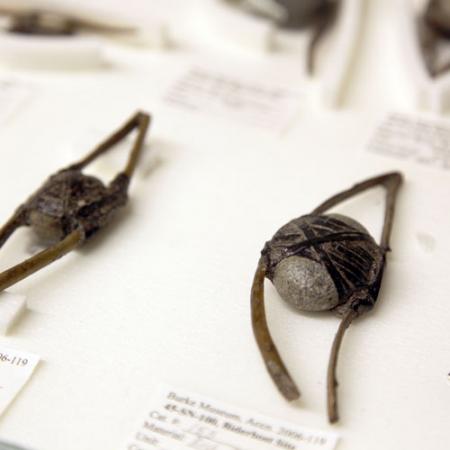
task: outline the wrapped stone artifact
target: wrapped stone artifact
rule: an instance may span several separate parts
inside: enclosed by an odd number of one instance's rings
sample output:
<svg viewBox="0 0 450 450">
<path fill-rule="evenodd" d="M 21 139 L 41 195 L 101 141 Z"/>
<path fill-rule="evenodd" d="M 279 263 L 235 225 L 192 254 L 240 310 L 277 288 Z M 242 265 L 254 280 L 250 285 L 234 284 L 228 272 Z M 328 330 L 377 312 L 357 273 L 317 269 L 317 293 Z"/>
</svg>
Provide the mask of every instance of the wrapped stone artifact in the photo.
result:
<svg viewBox="0 0 450 450">
<path fill-rule="evenodd" d="M 366 180 L 332 197 L 313 210 L 311 214 L 294 219 L 279 229 L 263 248 L 253 282 L 251 300 L 252 323 L 255 337 L 269 374 L 284 397 L 290 401 L 299 398 L 300 393 L 283 363 L 269 332 L 264 305 L 264 278 L 271 280 L 281 297 L 295 308 L 302 311 L 315 312 L 330 311 L 342 318 L 339 328 L 332 346 L 327 375 L 329 422 L 338 421 L 336 369 L 339 348 L 345 331 L 354 319 L 371 310 L 377 300 L 388 250 L 397 192 L 402 182 L 401 173 L 393 172 Z M 384 222 L 380 244 L 376 243 L 369 233 L 360 223 L 349 217 L 338 214 L 329 214 L 325 212 L 344 200 L 375 186 L 383 186 L 386 191 L 386 201 Z"/>
<path fill-rule="evenodd" d="M 30 226 L 48 247 L 19 264 L 0 273 L 0 292 L 48 265 L 89 240 L 112 220 L 118 210 L 126 204 L 128 199 L 128 188 L 143 147 L 145 137 L 150 121 L 150 115 L 139 111 L 134 115 L 121 127 L 80 161 L 60 170 L 48 178 L 46 182 L 18 208 L 12 216 L 0 229 L 0 248 L 20 226 Z M 82 170 L 93 161 L 127 136 L 127 135 L 137 128 L 137 135 L 125 168 L 107 185 L 94 176 L 83 174 Z"/>
</svg>

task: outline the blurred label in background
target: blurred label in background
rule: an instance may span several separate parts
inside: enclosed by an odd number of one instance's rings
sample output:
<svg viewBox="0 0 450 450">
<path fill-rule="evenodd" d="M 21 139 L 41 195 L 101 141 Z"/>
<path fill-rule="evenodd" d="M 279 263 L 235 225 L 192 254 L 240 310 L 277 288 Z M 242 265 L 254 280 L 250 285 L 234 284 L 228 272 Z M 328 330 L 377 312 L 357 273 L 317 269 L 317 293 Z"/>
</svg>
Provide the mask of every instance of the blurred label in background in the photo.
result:
<svg viewBox="0 0 450 450">
<path fill-rule="evenodd" d="M 31 94 L 32 90 L 31 85 L 14 80 L 0 80 L 0 126 L 15 112 L 19 109 Z"/>
<path fill-rule="evenodd" d="M 270 131 L 279 132 L 288 127 L 307 100 L 306 95 L 301 92 L 275 84 L 241 78 L 238 76 L 205 68 L 191 68 L 170 86 L 164 98 L 166 104 L 193 112 L 197 112 L 264 129 Z"/>
<path fill-rule="evenodd" d="M 438 168 L 447 170 L 450 169 L 450 122 L 442 119 L 437 119 L 397 113 L 387 116 L 376 129 L 368 146 L 369 151 Z"/>
</svg>

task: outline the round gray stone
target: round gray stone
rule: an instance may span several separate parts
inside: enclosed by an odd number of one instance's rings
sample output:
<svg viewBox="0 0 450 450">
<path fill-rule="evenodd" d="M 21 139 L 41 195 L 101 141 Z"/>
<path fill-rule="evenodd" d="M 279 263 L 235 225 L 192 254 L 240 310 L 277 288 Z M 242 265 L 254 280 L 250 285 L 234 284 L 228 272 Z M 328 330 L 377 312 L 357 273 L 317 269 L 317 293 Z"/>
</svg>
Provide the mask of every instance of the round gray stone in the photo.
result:
<svg viewBox="0 0 450 450">
<path fill-rule="evenodd" d="M 310 259 L 298 256 L 292 256 L 282 260 L 276 267 L 274 272 L 273 283 L 276 289 L 282 298 L 296 308 L 303 311 L 319 311 L 330 310 L 339 304 L 339 295 L 332 279 L 325 267 L 321 264 Z"/>
</svg>

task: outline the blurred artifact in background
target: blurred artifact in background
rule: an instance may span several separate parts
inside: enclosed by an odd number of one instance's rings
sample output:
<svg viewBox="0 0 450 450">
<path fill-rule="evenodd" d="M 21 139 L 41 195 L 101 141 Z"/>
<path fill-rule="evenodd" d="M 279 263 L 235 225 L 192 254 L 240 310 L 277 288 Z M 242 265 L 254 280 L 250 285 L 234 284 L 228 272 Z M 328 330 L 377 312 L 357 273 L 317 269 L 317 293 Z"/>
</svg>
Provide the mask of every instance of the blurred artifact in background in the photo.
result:
<svg viewBox="0 0 450 450">
<path fill-rule="evenodd" d="M 7 17 L 6 31 L 15 34 L 19 34 L 43 36 L 65 36 L 77 34 L 83 31 L 98 33 L 120 33 L 133 31 L 133 28 L 124 25 L 109 23 L 94 15 L 89 16 L 54 10 L 29 9 L 9 7 L 0 5 L 0 16 Z"/>
<path fill-rule="evenodd" d="M 450 43 L 450 0 L 430 0 L 425 8 L 423 15 L 419 19 L 418 27 L 419 31 L 419 38 L 423 56 L 428 72 L 432 77 L 436 77 L 449 71 L 450 67 L 450 59 L 448 49 L 446 53 L 444 47 L 448 47 L 446 44 Z"/>
<path fill-rule="evenodd" d="M 333 343 L 329 362 L 327 379 L 328 397 L 328 416 L 331 423 L 338 421 L 336 369 L 339 348 L 345 331 L 354 319 L 372 309 L 376 302 L 381 284 L 392 226 L 397 192 L 402 182 L 402 174 L 395 172 L 371 178 L 335 195 L 313 210 L 311 214 L 294 219 L 279 229 L 263 248 L 253 282 L 251 297 L 252 321 L 255 337 L 267 368 L 275 384 L 286 399 L 291 401 L 299 398 L 300 393 L 282 361 L 269 332 L 264 308 L 264 278 L 271 280 L 281 297 L 298 310 L 311 312 L 332 311 L 342 319 Z M 379 245 L 365 228 L 352 218 L 338 214 L 325 214 L 326 211 L 345 200 L 375 186 L 383 186 L 386 191 L 386 202 L 383 229 Z"/>
<path fill-rule="evenodd" d="M 272 21 L 280 28 L 294 30 L 302 30 L 309 27 L 313 28 L 313 33 L 308 47 L 307 64 L 307 69 L 310 74 L 314 73 L 316 49 L 322 37 L 333 24 L 336 18 L 339 4 L 339 0 L 306 0 L 302 1 L 294 0 L 228 0 L 229 2 L 237 4 L 243 9 Z"/>
</svg>

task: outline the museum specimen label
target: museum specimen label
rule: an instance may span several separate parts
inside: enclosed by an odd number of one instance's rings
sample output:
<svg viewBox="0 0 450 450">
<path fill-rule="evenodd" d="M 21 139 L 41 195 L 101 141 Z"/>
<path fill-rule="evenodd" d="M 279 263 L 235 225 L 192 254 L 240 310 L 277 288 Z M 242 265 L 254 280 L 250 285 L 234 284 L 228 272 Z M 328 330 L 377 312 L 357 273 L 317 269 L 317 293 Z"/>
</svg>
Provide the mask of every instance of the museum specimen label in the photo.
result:
<svg viewBox="0 0 450 450">
<path fill-rule="evenodd" d="M 139 423 L 135 432 L 125 447 L 126 450 L 150 450 L 157 449 L 186 450 L 187 448 L 201 450 L 269 450 L 274 449 L 297 450 L 331 450 L 335 448 L 338 440 L 337 434 L 310 429 L 259 414 L 193 393 L 167 386 L 161 386 L 143 418 Z"/>
<path fill-rule="evenodd" d="M 33 373 L 40 359 L 39 356 L 26 352 L 0 347 L 0 415 L 6 410 L 9 405 L 20 392 Z"/>
</svg>

